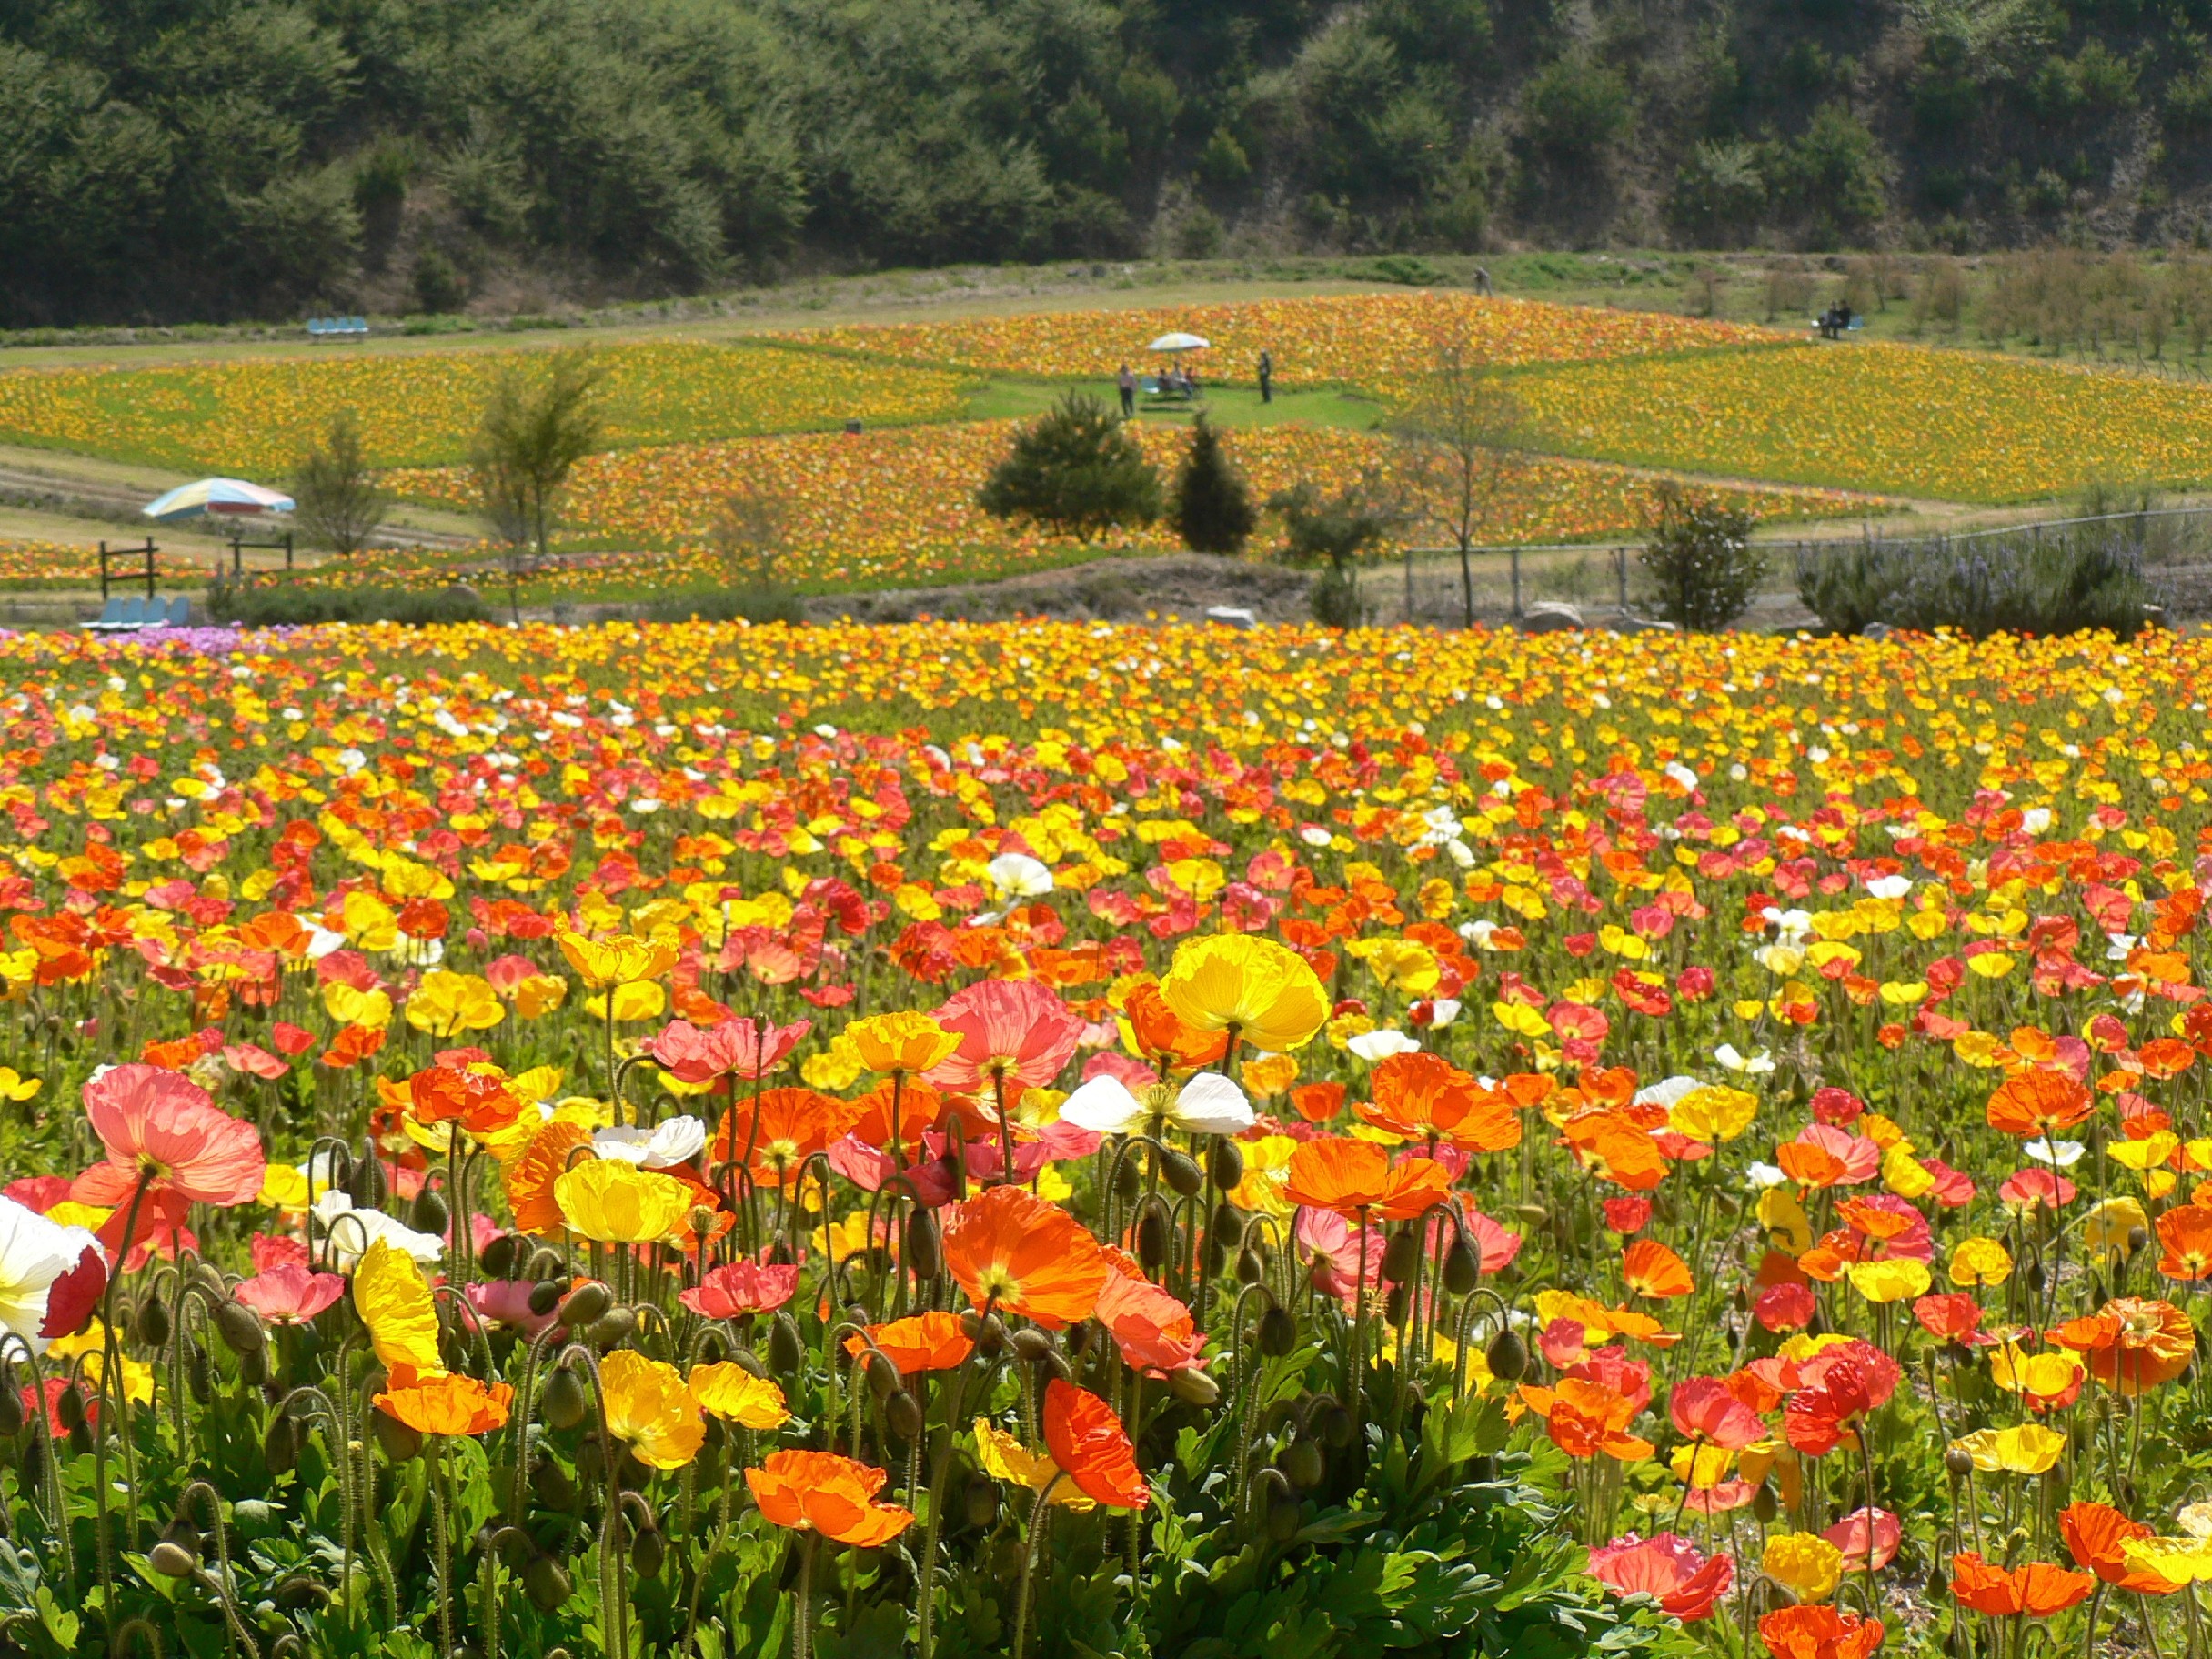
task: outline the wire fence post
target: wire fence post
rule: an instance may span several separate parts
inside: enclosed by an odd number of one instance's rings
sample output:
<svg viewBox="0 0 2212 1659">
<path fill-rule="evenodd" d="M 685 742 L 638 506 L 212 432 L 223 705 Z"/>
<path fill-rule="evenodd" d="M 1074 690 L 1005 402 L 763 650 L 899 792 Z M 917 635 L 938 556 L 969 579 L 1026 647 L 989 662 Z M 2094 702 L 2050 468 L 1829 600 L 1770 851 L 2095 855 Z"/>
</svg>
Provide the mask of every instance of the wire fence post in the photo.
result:
<svg viewBox="0 0 2212 1659">
<path fill-rule="evenodd" d="M 1521 548 L 1516 545 L 1511 550 L 1510 557 L 1511 564 L 1512 613 L 1516 621 L 1523 616 L 1523 603 L 1522 564 Z"/>
<path fill-rule="evenodd" d="M 1616 547 L 1614 550 L 1617 608 L 1624 615 L 1628 612 L 1628 549 L 1624 547 Z"/>
<path fill-rule="evenodd" d="M 156 558 L 158 549 L 151 536 L 146 538 L 144 550 L 144 572 L 147 599 L 151 601 L 156 597 Z"/>
</svg>

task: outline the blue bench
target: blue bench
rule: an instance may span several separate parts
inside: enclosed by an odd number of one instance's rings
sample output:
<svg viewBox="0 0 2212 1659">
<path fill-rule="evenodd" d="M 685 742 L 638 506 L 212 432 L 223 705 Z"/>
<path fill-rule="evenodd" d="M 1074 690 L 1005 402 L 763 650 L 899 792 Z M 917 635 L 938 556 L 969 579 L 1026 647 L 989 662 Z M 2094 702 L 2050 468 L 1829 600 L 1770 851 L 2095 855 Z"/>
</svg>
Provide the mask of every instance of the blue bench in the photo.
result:
<svg viewBox="0 0 2212 1659">
<path fill-rule="evenodd" d="M 110 598 L 106 603 L 99 618 L 85 625 L 86 630 L 102 633 L 134 632 L 152 628 L 190 626 L 191 614 L 188 596 L 177 595 L 165 601 L 158 597 Z"/>
<path fill-rule="evenodd" d="M 357 337 L 368 336 L 369 328 L 366 318 L 361 317 L 313 317 L 307 320 L 307 329 L 311 337 Z"/>
</svg>

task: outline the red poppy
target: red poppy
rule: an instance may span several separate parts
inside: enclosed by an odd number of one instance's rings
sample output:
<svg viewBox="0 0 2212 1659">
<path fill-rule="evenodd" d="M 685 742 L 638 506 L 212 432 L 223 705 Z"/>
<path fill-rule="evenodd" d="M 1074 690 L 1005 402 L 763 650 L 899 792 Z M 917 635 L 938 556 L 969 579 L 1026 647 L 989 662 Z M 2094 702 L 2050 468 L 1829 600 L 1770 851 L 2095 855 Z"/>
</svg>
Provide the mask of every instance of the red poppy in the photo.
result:
<svg viewBox="0 0 2212 1659">
<path fill-rule="evenodd" d="M 1054 1462 L 1083 1494 L 1110 1508 L 1141 1509 L 1149 1503 L 1150 1491 L 1136 1463 L 1133 1446 L 1117 1414 L 1102 1399 L 1064 1380 L 1054 1378 L 1047 1386 L 1042 1416 L 1044 1438 Z"/>
<path fill-rule="evenodd" d="M 1654 1596 L 1667 1614 L 1688 1623 L 1711 1617 L 1718 1599 L 1733 1585 L 1734 1560 L 1724 1553 L 1707 1557 L 1690 1541 L 1672 1533 L 1661 1533 L 1645 1540 L 1630 1533 L 1607 1544 L 1590 1549 L 1587 1571 L 1610 1589 L 1624 1595 L 1641 1593 Z"/>
<path fill-rule="evenodd" d="M 1840 1446 L 1857 1446 L 1856 1425 L 1888 1401 L 1903 1375 L 1895 1360 L 1868 1343 L 1855 1339 L 1822 1351 L 1797 1369 L 1804 1385 L 1788 1401 L 1785 1408 L 1785 1432 L 1790 1444 L 1801 1453 L 1818 1457 Z"/>
<path fill-rule="evenodd" d="M 1758 1415 L 1735 1396 L 1724 1381 L 1709 1377 L 1692 1377 L 1674 1387 L 1668 1401 L 1671 1420 L 1678 1433 L 1710 1445 L 1735 1451 L 1763 1438 L 1767 1429 Z"/>
<path fill-rule="evenodd" d="M 709 1319 L 729 1319 L 742 1315 L 774 1312 L 789 1301 L 796 1289 L 799 1270 L 796 1264 L 777 1264 L 740 1261 L 719 1265 L 704 1274 L 700 1285 L 679 1292 L 679 1302 L 692 1312 Z"/>
</svg>

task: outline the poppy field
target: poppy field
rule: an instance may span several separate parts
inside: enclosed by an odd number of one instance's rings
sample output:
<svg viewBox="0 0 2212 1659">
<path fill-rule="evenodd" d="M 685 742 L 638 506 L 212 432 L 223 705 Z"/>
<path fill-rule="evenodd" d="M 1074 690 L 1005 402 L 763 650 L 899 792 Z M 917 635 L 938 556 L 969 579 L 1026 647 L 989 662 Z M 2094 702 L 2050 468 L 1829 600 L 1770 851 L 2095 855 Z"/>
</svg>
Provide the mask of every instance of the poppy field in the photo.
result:
<svg viewBox="0 0 2212 1659">
<path fill-rule="evenodd" d="M 628 625 L 0 638 L 9 690 L 0 936 L 0 1626 L 24 1653 L 781 1654 L 1972 1654 L 2195 1652 L 2212 1562 L 2212 1450 L 2198 1333 L 2212 1263 L 2203 901 L 2212 873 L 2212 646 L 2157 632 L 2134 643 L 1140 628 L 1041 623 L 860 628 Z"/>
</svg>

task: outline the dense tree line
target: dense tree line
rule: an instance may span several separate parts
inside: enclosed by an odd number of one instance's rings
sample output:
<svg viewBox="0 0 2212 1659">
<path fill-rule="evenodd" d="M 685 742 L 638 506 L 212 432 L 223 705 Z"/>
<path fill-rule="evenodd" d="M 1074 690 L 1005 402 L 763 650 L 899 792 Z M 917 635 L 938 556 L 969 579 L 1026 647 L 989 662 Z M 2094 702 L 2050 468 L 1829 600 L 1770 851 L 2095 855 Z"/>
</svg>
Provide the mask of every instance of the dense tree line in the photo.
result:
<svg viewBox="0 0 2212 1659">
<path fill-rule="evenodd" d="M 0 324 L 285 315 L 318 305 L 444 310 L 501 292 L 638 294 L 683 290 L 802 267 L 1235 251 L 1473 249 L 1496 243 L 1978 246 L 2051 241 L 2199 241 L 2212 189 L 2212 0 L 0 0 Z"/>
</svg>

